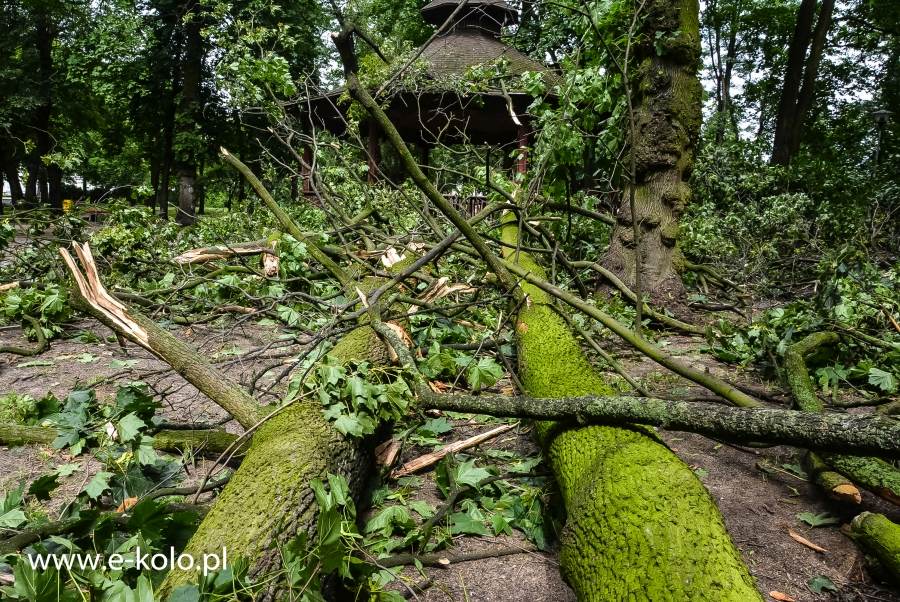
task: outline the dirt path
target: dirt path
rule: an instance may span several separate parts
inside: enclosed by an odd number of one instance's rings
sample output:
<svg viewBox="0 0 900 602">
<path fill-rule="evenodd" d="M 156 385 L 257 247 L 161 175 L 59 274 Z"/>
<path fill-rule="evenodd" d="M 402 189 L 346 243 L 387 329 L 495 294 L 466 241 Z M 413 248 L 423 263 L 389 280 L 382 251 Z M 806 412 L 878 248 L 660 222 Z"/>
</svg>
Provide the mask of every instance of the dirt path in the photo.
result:
<svg viewBox="0 0 900 602">
<path fill-rule="evenodd" d="M 795 473 L 799 460 L 795 449 L 776 447 L 759 450 L 739 449 L 688 433 L 662 433 L 663 438 L 699 475 L 720 508 L 729 529 L 764 594 L 778 590 L 799 601 L 838 600 L 899 601 L 900 595 L 873 582 L 855 545 L 840 530 L 859 509 L 844 508 L 824 498 L 809 482 Z M 81 339 L 54 341 L 49 351 L 33 359 L 0 354 L 0 393 L 13 392 L 39 397 L 50 391 L 62 398 L 78 383 L 96 385 L 99 399 L 111 395 L 117 381 L 144 380 L 165 399 L 161 415 L 166 420 L 208 423 L 220 422 L 225 414 L 189 385 L 165 370 L 165 365 L 133 346 L 125 354 L 105 328 L 85 321 L 72 330 L 83 332 Z M 408 568 L 407 573 L 414 581 L 429 583 L 419 600 L 520 601 L 551 602 L 575 600 L 573 595 L 560 578 L 554 554 L 531 552 L 428 569 L 429 581 Z M 260 390 L 279 372 L 285 358 L 251 359 L 245 353 L 272 343 L 280 345 L 276 328 L 246 327 L 235 330 L 213 327 L 178 329 L 177 335 L 189 339 L 236 378 L 247 384 L 262 366 L 275 366 L 256 384 Z M 71 459 L 56 451 L 32 446 L 12 449 L 0 448 L 0 491 Z M 652 392 L 688 396 L 702 392 L 645 360 L 626 359 L 626 365 Z M 712 371 L 735 376 L 735 370 L 696 353 L 700 341 L 672 337 L 667 348 Z M 513 545 L 529 546 L 517 531 L 515 537 L 457 537 L 453 552 L 467 552 Z M 485 448 L 535 451 L 526 426 L 488 444 Z M 72 475 L 54 495 L 54 505 L 76 492 L 100 465 L 86 461 L 83 470 Z M 415 496 L 440 505 L 432 472 L 422 473 Z M 812 528 L 796 516 L 804 512 L 827 513 L 839 519 L 839 524 Z M 865 492 L 863 507 L 885 513 L 900 522 L 900 510 Z M 484 426 L 457 420 L 454 430 L 442 436 L 443 441 L 459 440 Z M 838 593 L 813 593 L 807 584 L 822 575 L 838 586 Z M 789 537 L 792 530 L 828 550 L 824 553 L 813 551 Z M 432 450 L 410 447 L 403 452 L 404 460 Z M 1 338 L 14 340 L 20 333 L 6 329 Z M 746 374 L 739 377 L 750 382 L 754 375 Z M 279 356 L 276 347 L 265 353 Z M 233 422 L 225 427 L 235 431 Z"/>
</svg>

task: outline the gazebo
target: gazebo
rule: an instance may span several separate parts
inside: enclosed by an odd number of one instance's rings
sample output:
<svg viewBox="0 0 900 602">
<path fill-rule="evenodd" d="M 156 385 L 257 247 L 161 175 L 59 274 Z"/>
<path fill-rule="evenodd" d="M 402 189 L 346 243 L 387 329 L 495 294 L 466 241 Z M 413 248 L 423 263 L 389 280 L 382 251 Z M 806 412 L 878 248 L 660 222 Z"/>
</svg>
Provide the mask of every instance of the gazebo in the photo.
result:
<svg viewBox="0 0 900 602">
<path fill-rule="evenodd" d="M 438 144 L 462 144 L 488 145 L 507 150 L 522 148 L 514 165 L 517 172 L 524 173 L 527 166 L 525 148 L 529 145 L 532 131 L 527 109 L 535 98 L 520 89 L 508 89 L 504 81 L 516 82 L 518 77 L 527 72 L 540 73 L 548 84 L 556 83 L 558 77 L 545 65 L 530 58 L 501 40 L 502 27 L 517 23 L 517 13 L 503 0 L 433 0 L 421 10 L 424 20 L 437 28 L 437 33 L 419 50 L 411 68 L 413 83 L 401 76 L 382 91 L 387 98 L 386 113 L 406 142 L 415 144 L 424 150 L 427 163 L 429 150 Z M 338 136 L 347 136 L 347 105 L 340 100 L 344 90 L 337 90 L 309 100 L 306 116 L 310 128 L 327 130 Z M 367 143 L 370 183 L 375 183 L 379 173 L 381 132 L 374 122 L 367 120 L 360 123 L 360 135 Z M 479 69 L 486 70 L 483 85 L 477 89 L 465 85 L 464 78 Z M 304 191 L 310 190 L 309 174 L 304 175 Z M 311 164 L 311 151 L 307 150 L 307 164 Z"/>
</svg>

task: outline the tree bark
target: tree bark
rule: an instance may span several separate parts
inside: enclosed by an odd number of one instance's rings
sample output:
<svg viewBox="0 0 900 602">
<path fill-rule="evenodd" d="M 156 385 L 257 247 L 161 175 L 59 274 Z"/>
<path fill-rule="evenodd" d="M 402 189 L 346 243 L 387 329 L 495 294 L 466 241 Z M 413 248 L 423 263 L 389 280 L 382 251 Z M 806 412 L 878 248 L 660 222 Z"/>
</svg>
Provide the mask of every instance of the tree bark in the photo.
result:
<svg viewBox="0 0 900 602">
<path fill-rule="evenodd" d="M 55 26 L 51 19 L 48 7 L 42 7 L 37 16 L 37 44 L 40 84 L 40 103 L 35 111 L 35 128 L 37 132 L 37 143 L 35 151 L 35 165 L 41 188 L 41 201 L 48 204 L 56 211 L 62 211 L 61 194 L 61 172 L 59 166 L 54 163 L 45 168 L 42 159 L 52 151 L 52 140 L 50 132 L 51 117 L 53 112 L 53 83 L 54 69 L 52 51 L 53 41 L 56 35 Z"/>
<path fill-rule="evenodd" d="M 635 61 L 639 66 L 631 83 L 636 131 L 629 133 L 629 150 L 634 159 L 633 181 L 626 185 L 616 216 L 617 223 L 607 252 L 602 263 L 631 287 L 635 287 L 637 258 L 641 266 L 640 278 L 642 291 L 658 301 L 671 302 L 683 298 L 684 289 L 677 271 L 681 255 L 677 245 L 679 221 L 690 200 L 691 192 L 688 184 L 701 122 L 701 87 L 697 74 L 700 53 L 699 30 L 699 8 L 696 0 L 654 0 L 646 3 L 640 35 L 643 41 L 635 50 Z M 654 41 L 662 44 L 662 55 L 657 54 Z M 632 192 L 635 203 L 635 216 L 630 209 Z M 635 219 L 637 221 L 639 241 L 635 240 Z"/>
<path fill-rule="evenodd" d="M 618 424 L 637 423 L 678 431 L 687 431 L 740 442 L 754 441 L 833 451 L 857 453 L 874 453 L 890 457 L 900 457 L 900 423 L 891 419 L 873 416 L 831 413 L 813 413 L 775 408 L 738 408 L 712 403 L 675 401 L 642 397 L 593 395 L 547 399 L 482 394 L 478 396 L 458 395 L 432 395 L 423 400 L 427 407 L 445 410 L 477 413 L 497 416 L 530 418 L 540 420 L 574 421 L 580 424 Z"/>
<path fill-rule="evenodd" d="M 900 587 L 900 526 L 893 522 L 883 515 L 865 512 L 855 517 L 851 524 L 851 536 L 874 558 L 889 580 Z"/>
<path fill-rule="evenodd" d="M 179 186 L 177 222 L 182 225 L 192 225 L 195 220 L 197 165 L 196 147 L 197 125 L 201 118 L 200 103 L 203 51 L 203 42 L 201 34 L 201 16 L 198 9 L 190 9 L 186 17 L 187 21 L 184 25 L 185 33 L 185 49 L 182 70 L 182 86 L 176 123 L 178 128 L 179 146 L 177 169 Z"/>
<path fill-rule="evenodd" d="M 816 0 L 802 0 L 798 10 L 795 28 L 788 51 L 788 60 L 777 113 L 772 153 L 770 161 L 772 165 L 789 165 L 793 157 L 799 149 L 803 131 L 803 122 L 812 103 L 817 75 L 834 6 L 834 0 L 823 0 L 817 20 L 816 19 Z"/>
</svg>

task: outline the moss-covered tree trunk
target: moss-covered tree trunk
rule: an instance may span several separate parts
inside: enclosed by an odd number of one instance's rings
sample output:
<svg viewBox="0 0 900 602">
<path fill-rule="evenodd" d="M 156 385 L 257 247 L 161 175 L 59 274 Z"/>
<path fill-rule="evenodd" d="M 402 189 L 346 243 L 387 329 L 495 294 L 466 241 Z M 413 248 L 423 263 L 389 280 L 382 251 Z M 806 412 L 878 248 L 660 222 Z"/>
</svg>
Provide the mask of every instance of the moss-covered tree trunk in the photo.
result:
<svg viewBox="0 0 900 602">
<path fill-rule="evenodd" d="M 636 600 L 708 600 L 744 602 L 761 599 L 710 495 L 692 471 L 647 428 L 602 426 L 564 427 L 557 423 L 541 422 L 536 429 L 558 483 L 568 517 L 561 541 L 560 564 L 563 575 L 582 601 Z M 521 380 L 530 396 L 550 398 L 613 393 L 593 369 L 549 296 L 534 285 L 523 284 L 522 290 L 527 299 L 517 314 L 516 328 Z M 544 274 L 528 255 L 521 254 L 512 258 L 535 274 Z M 513 223 L 504 227 L 503 238 L 514 247 L 517 233 Z"/>
<path fill-rule="evenodd" d="M 316 401 L 295 403 L 266 421 L 255 433 L 245 458 L 183 551 L 198 560 L 204 554 L 220 553 L 225 547 L 230 560 L 242 557 L 250 561 L 250 576 L 276 575 L 282 567 L 281 547 L 302 532 L 313 538 L 316 529 L 318 509 L 309 481 L 316 478 L 324 480 L 329 473 L 345 476 L 354 496 L 359 493 L 371 463 L 369 442 L 342 436 L 323 416 L 320 405 Z M 371 326 L 362 325 L 340 339 L 329 354 L 340 362 L 367 361 L 373 364 L 383 364 L 389 361 L 387 347 Z M 165 595 L 179 585 L 196 581 L 196 573 L 174 570 L 167 576 L 162 589 Z M 258 600 L 279 600 L 285 597 L 283 575 L 272 580 Z M 374 291 L 385 280 L 368 276 L 350 287 L 368 293 Z M 403 270 L 412 259 L 406 259 L 391 266 L 392 271 Z"/>
<path fill-rule="evenodd" d="M 623 191 L 611 242 L 603 263 L 631 287 L 635 287 L 636 254 L 640 255 L 642 292 L 662 301 L 679 298 L 684 291 L 677 269 L 680 257 L 677 242 L 679 220 L 692 196 L 688 183 L 701 122 L 701 88 L 697 73 L 700 53 L 699 32 L 699 8 L 697 0 L 649 0 L 639 16 L 643 24 L 635 44 L 633 64 L 636 68 L 630 83 L 634 116 L 634 132 L 629 134 L 629 152 L 633 154 L 634 182 L 627 185 Z M 630 204 L 632 192 L 638 225 L 637 242 Z"/>
</svg>

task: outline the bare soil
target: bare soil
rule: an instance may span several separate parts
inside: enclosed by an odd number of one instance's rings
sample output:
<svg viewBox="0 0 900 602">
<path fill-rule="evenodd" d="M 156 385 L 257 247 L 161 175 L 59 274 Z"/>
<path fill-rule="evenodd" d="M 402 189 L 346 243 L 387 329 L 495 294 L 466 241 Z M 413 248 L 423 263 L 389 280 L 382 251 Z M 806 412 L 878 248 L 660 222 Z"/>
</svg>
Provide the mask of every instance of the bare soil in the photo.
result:
<svg viewBox="0 0 900 602">
<path fill-rule="evenodd" d="M 785 593 L 799 602 L 832 600 L 849 601 L 900 601 L 898 592 L 878 583 L 866 569 L 864 558 L 853 542 L 843 534 L 841 527 L 861 509 L 842 507 L 822 496 L 813 485 L 784 466 L 799 463 L 798 450 L 782 447 L 751 450 L 730 446 L 694 434 L 665 432 L 660 435 L 675 452 L 697 472 L 721 510 L 727 526 L 766 599 L 771 591 Z M 0 354 L 0 393 L 13 392 L 39 397 L 50 391 L 62 399 L 77 383 L 96 386 L 100 400 L 111 397 L 118 381 L 144 380 L 162 397 L 164 406 L 160 413 L 165 420 L 209 424 L 222 422 L 225 413 L 145 351 L 131 346 L 123 351 L 106 328 L 87 320 L 74 325 L 69 334 L 90 330 L 100 341 L 54 340 L 49 350 L 33 359 Z M 428 569 L 426 578 L 407 568 L 409 581 L 428 586 L 415 594 L 422 600 L 517 601 L 551 602 L 574 600 L 574 596 L 559 576 L 556 558 L 552 553 L 527 552 Z M 277 328 L 228 324 L 174 329 L 177 336 L 189 340 L 236 379 L 248 386 L 265 366 L 272 368 L 256 381 L 256 396 L 270 402 L 276 400 L 278 388 L 262 393 L 285 368 L 301 346 L 286 347 Z M 0 447 L 0 491 L 32 479 L 53 466 L 73 460 L 64 454 L 44 447 L 30 446 L 10 449 Z M 654 393 L 684 396 L 707 394 L 643 358 L 625 358 L 626 368 Z M 742 374 L 697 352 L 701 340 L 670 336 L 666 349 L 712 371 L 759 387 L 759 375 Z M 453 553 L 531 545 L 519 535 L 495 538 L 460 537 L 454 541 Z M 67 478 L 51 500 L 51 509 L 57 509 L 82 486 L 100 466 L 78 457 L 84 468 Z M 483 446 L 527 451 L 535 449 L 525 426 Z M 840 518 L 842 524 L 811 528 L 797 518 L 798 512 L 830 513 Z M 900 510 L 865 491 L 862 508 L 884 513 L 900 522 Z M 460 439 L 486 428 L 483 424 L 461 422 L 442 439 L 449 441 Z M 439 505 L 432 472 L 424 472 L 418 496 Z M 813 593 L 807 585 L 816 576 L 826 576 L 837 586 L 838 592 Z M 827 550 L 818 553 L 790 538 L 790 529 Z M 0 337 L 4 342 L 21 341 L 18 329 L 2 329 Z M 403 451 L 401 461 L 432 450 L 411 447 Z M 115 367 L 113 360 L 136 360 L 130 368 Z M 189 472 L 188 482 L 206 468 L 200 463 Z M 237 432 L 239 428 L 231 421 L 224 428 Z"/>
</svg>

